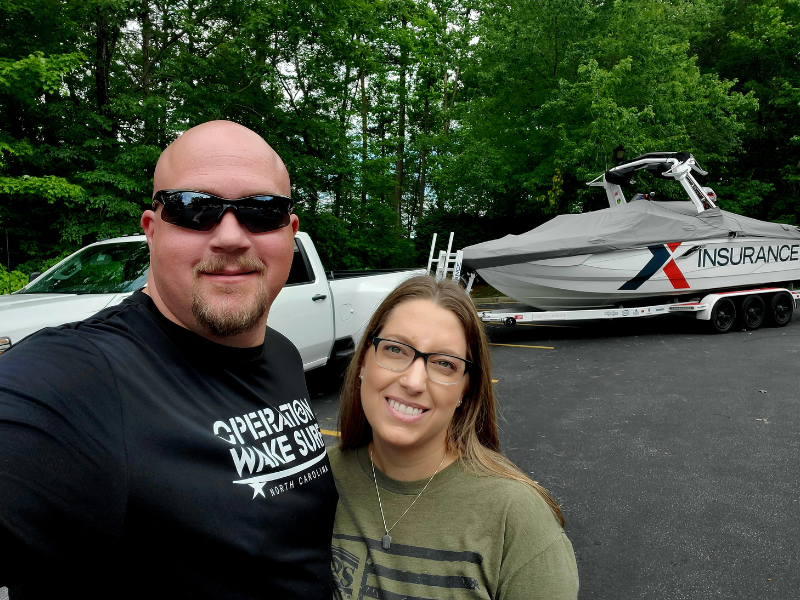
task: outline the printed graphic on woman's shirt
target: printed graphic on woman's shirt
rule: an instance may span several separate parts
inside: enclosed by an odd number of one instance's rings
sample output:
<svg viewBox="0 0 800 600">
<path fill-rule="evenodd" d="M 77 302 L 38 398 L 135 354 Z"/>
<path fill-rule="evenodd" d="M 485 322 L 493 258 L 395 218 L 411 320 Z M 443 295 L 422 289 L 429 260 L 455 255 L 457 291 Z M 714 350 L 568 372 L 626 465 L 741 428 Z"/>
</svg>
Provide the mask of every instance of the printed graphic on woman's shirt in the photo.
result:
<svg viewBox="0 0 800 600">
<path fill-rule="evenodd" d="M 270 407 L 216 421 L 213 425 L 213 432 L 218 437 L 234 447 L 229 449 L 233 465 L 239 477 L 232 483 L 251 486 L 254 498 L 280 495 L 312 481 L 329 470 L 327 464 L 318 465 L 326 456 L 324 440 L 307 399 L 281 404 L 276 411 Z"/>
<path fill-rule="evenodd" d="M 336 598 L 373 599 L 398 598 L 409 600 L 429 600 L 445 597 L 443 589 L 447 589 L 446 597 L 455 599 L 489 598 L 485 585 L 480 582 L 483 556 L 475 552 L 451 551 L 392 543 L 390 550 L 384 550 L 380 540 L 333 533 L 332 565 Z M 394 567 L 388 567 L 385 563 L 391 563 Z"/>
</svg>

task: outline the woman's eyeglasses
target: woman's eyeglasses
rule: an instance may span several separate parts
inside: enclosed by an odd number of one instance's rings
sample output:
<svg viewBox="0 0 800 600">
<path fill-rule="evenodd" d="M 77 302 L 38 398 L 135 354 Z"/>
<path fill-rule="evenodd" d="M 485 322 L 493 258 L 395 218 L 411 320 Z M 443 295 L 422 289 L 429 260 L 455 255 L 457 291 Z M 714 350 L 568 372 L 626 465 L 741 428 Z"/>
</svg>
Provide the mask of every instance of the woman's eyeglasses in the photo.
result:
<svg viewBox="0 0 800 600">
<path fill-rule="evenodd" d="M 382 367 L 392 371 L 401 372 L 409 368 L 417 358 L 423 357 L 428 378 L 435 382 L 447 385 L 453 385 L 459 383 L 464 377 L 469 369 L 474 367 L 474 363 L 466 359 L 441 353 L 424 353 L 407 344 L 379 337 L 373 337 L 372 341 L 376 354 L 376 362 Z"/>
</svg>

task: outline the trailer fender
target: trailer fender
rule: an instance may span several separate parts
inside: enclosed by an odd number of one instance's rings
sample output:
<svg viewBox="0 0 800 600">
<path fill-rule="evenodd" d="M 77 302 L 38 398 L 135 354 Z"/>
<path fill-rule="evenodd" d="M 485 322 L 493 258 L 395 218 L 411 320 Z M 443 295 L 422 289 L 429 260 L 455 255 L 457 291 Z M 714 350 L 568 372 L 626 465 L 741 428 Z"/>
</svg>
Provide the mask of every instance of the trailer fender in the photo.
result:
<svg viewBox="0 0 800 600">
<path fill-rule="evenodd" d="M 791 291 L 784 288 L 771 287 L 719 292 L 708 294 L 699 302 L 708 306 L 704 309 L 696 312 L 696 319 L 708 321 L 710 320 L 714 306 L 721 298 L 729 298 L 733 299 L 737 302 L 747 296 L 752 295 L 759 295 L 767 302 L 769 298 L 778 293 L 784 292 L 790 295 L 796 304 L 800 296 L 797 292 Z"/>
</svg>

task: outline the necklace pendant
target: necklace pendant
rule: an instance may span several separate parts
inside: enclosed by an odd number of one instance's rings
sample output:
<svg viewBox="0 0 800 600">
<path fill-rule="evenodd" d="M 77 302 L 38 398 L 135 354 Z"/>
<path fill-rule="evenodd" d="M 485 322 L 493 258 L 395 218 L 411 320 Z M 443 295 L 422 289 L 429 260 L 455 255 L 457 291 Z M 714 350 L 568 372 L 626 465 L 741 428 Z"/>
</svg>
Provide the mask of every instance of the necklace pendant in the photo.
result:
<svg viewBox="0 0 800 600">
<path fill-rule="evenodd" d="M 387 534 L 383 536 L 382 541 L 382 546 L 384 550 L 386 550 L 390 549 L 391 545 L 391 536 Z"/>
</svg>

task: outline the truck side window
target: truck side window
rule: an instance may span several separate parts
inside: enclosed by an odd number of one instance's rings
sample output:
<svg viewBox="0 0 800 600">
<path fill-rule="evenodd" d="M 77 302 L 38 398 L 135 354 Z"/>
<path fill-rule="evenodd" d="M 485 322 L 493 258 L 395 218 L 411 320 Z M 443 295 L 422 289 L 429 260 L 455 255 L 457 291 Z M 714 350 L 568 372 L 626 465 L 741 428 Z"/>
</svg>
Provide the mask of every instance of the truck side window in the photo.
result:
<svg viewBox="0 0 800 600">
<path fill-rule="evenodd" d="M 301 242 L 295 238 L 294 253 L 291 269 L 286 284 L 286 286 L 313 283 L 314 281 L 313 270 L 311 269 Z"/>
</svg>

